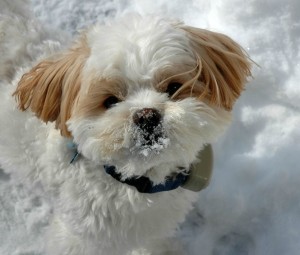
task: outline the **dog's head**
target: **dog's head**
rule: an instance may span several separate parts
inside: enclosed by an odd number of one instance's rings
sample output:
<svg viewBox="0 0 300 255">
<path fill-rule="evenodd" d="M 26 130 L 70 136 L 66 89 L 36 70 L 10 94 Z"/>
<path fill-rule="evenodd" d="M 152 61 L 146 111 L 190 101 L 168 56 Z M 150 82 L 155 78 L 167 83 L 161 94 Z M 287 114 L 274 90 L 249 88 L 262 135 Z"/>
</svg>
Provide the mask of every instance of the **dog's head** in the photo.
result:
<svg viewBox="0 0 300 255">
<path fill-rule="evenodd" d="M 220 134 L 229 123 L 231 109 L 244 88 L 247 76 L 251 75 L 249 59 L 239 45 L 225 35 L 154 17 L 145 17 L 136 16 L 126 18 L 119 23 L 107 26 L 97 25 L 85 32 L 70 50 L 42 61 L 22 77 L 15 93 L 19 102 L 19 108 L 23 110 L 30 108 L 41 120 L 55 122 L 62 135 L 73 139 L 82 155 L 89 159 L 119 166 L 125 175 L 142 174 L 147 170 L 160 164 L 188 166 L 196 157 L 197 153 L 205 143 L 210 143 Z"/>
</svg>

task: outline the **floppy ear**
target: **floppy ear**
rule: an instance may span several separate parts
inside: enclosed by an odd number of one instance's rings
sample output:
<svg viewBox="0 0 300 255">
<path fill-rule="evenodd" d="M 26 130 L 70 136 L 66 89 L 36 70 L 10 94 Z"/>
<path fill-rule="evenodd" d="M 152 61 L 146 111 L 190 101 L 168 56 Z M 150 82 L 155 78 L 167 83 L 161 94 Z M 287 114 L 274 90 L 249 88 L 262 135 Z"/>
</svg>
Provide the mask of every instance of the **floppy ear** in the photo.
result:
<svg viewBox="0 0 300 255">
<path fill-rule="evenodd" d="M 85 39 L 83 36 L 78 43 L 66 53 L 58 55 L 53 58 L 44 60 L 31 69 L 29 72 L 24 74 L 20 80 L 17 88 L 13 95 L 16 96 L 20 110 L 24 111 L 29 108 L 36 114 L 36 116 L 45 122 L 56 122 L 56 127 L 60 129 L 63 136 L 69 137 L 71 135 L 67 129 L 66 122 L 70 117 L 72 108 L 80 88 L 82 68 L 89 54 L 89 49 Z"/>
<path fill-rule="evenodd" d="M 207 30 L 185 26 L 180 27 L 186 32 L 199 63 L 199 68 L 203 69 L 200 71 L 199 81 L 205 86 L 199 98 L 204 98 L 213 104 L 223 107 L 227 110 L 231 110 L 235 101 L 240 95 L 244 88 L 248 76 L 251 76 L 250 68 L 252 63 L 247 54 L 239 45 L 227 36 L 219 33 L 212 32 Z"/>
</svg>

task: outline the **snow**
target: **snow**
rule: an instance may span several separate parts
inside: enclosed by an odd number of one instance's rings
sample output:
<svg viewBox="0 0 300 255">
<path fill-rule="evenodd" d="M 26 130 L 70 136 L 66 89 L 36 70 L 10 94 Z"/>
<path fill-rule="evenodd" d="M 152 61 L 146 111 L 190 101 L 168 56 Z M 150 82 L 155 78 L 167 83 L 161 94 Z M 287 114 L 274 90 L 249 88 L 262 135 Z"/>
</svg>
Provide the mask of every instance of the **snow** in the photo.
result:
<svg viewBox="0 0 300 255">
<path fill-rule="evenodd" d="M 246 90 L 235 106 L 232 126 L 219 142 L 214 145 L 215 163 L 213 176 L 210 186 L 199 194 L 199 199 L 195 207 L 179 231 L 178 236 L 182 240 L 189 255 L 231 255 L 239 254 L 264 255 L 287 255 L 300 254 L 300 178 L 299 169 L 300 141 L 300 19 L 300 0 L 272 0 L 267 1 L 221 0 L 208 1 L 202 0 L 169 1 L 165 0 L 85 0 L 32 0 L 34 13 L 43 24 L 54 29 L 61 29 L 72 35 L 78 30 L 97 21 L 102 22 L 111 17 L 118 16 L 125 12 L 138 11 L 142 13 L 160 13 L 166 16 L 182 19 L 188 24 L 209 29 L 227 34 L 242 44 L 256 64 L 253 69 L 253 78 L 247 86 Z M 45 198 L 19 185 L 14 185 L 6 174 L 0 171 L 0 255 L 36 255 L 41 253 L 47 219 L 52 213 Z"/>
</svg>

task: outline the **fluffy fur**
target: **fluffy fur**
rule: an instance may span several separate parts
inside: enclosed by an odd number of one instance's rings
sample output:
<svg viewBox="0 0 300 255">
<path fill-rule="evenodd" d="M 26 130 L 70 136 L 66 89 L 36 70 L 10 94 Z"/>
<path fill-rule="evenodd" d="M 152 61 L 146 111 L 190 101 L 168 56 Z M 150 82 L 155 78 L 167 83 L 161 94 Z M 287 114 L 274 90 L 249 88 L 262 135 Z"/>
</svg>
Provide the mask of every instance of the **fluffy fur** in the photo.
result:
<svg viewBox="0 0 300 255">
<path fill-rule="evenodd" d="M 246 79 L 250 74 L 250 61 L 239 45 L 225 35 L 187 26 L 181 23 L 154 17 L 142 17 L 134 15 L 105 26 L 96 25 L 85 31 L 69 50 L 53 52 L 53 42 L 40 42 L 40 47 L 50 56 L 42 56 L 37 52 L 26 61 L 26 67 L 20 68 L 12 81 L 8 82 L 17 68 L 17 64 L 9 71 L 7 63 L 13 63 L 17 52 L 5 54 L 6 63 L 0 63 L 1 84 L 0 89 L 0 163 L 4 170 L 14 175 L 23 176 L 25 180 L 41 183 L 53 201 L 54 209 L 46 247 L 47 254 L 76 255 L 165 254 L 169 248 L 165 240 L 174 234 L 177 225 L 184 220 L 198 194 L 181 188 L 171 191 L 154 194 L 141 194 L 133 187 L 120 183 L 104 172 L 103 164 L 115 165 L 124 178 L 140 175 L 148 176 L 155 183 L 164 183 L 165 177 L 182 167 L 188 168 L 196 159 L 203 145 L 215 141 L 230 123 L 231 110 L 235 101 L 243 90 Z M 144 134 L 134 121 L 135 113 L 142 109 L 156 109 L 162 118 L 152 134 Z M 24 29 L 32 33 L 30 25 L 21 28 L 18 22 L 9 26 L 8 22 L 0 27 L 5 42 L 14 41 L 16 31 Z M 77 144 L 80 157 L 75 163 L 69 164 L 74 152 L 66 146 L 70 140 Z M 170 84 L 181 84 L 179 89 L 168 95 Z M 116 101 L 107 108 L 107 100 L 112 97 Z M 20 47 L 28 47 L 19 39 Z M 0 50 L 5 45 L 0 40 Z"/>
</svg>

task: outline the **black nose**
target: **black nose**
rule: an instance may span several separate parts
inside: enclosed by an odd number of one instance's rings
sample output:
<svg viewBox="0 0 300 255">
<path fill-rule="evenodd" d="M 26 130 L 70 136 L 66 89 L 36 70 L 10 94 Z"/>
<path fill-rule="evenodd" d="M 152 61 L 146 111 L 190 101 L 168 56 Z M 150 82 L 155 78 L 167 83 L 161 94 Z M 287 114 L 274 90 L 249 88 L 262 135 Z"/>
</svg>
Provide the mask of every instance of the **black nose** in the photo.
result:
<svg viewBox="0 0 300 255">
<path fill-rule="evenodd" d="M 143 109 L 136 111 L 133 116 L 133 122 L 140 128 L 144 131 L 148 133 L 152 133 L 156 127 L 160 124 L 161 120 L 161 115 L 158 110 L 157 110 L 153 108 L 143 108 Z"/>
</svg>

